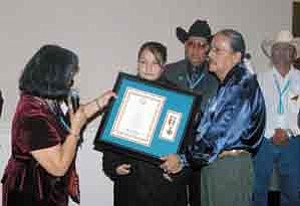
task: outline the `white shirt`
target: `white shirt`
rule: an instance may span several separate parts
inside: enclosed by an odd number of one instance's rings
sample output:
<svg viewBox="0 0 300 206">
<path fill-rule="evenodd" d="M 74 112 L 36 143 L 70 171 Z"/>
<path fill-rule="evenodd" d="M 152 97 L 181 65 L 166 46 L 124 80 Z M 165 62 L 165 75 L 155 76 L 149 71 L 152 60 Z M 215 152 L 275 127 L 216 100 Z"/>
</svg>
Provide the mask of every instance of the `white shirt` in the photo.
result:
<svg viewBox="0 0 300 206">
<path fill-rule="evenodd" d="M 271 71 L 268 71 L 258 75 L 258 80 L 262 90 L 265 99 L 267 119 L 266 124 L 266 132 L 265 134 L 266 138 L 271 138 L 274 134 L 275 128 L 281 128 L 287 130 L 291 130 L 295 136 L 296 135 L 300 134 L 300 131 L 297 125 L 297 117 L 300 107 L 300 72 L 291 66 L 291 69 L 288 74 L 283 78 L 278 71 L 273 67 Z M 281 103 L 282 107 L 280 109 L 280 95 L 279 91 L 278 86 L 282 93 L 282 99 Z M 276 87 L 276 80 L 279 84 Z M 283 93 L 282 91 L 285 90 Z"/>
</svg>

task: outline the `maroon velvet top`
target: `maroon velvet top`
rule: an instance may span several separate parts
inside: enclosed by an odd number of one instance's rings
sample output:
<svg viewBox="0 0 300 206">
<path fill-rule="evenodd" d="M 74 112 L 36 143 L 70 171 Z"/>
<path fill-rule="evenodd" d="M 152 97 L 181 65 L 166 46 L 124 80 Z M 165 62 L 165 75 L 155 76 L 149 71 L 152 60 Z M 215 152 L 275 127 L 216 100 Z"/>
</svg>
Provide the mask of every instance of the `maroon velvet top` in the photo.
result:
<svg viewBox="0 0 300 206">
<path fill-rule="evenodd" d="M 39 164 L 29 152 L 36 150 L 51 147 L 64 142 L 68 132 L 63 126 L 55 114 L 51 110 L 47 103 L 43 99 L 27 94 L 22 94 L 19 101 L 13 120 L 11 133 L 12 135 L 12 153 L 2 179 L 3 187 L 3 206 L 10 206 L 18 204 L 16 198 L 25 201 L 31 200 L 31 205 L 41 205 L 45 206 L 49 205 L 66 206 L 68 203 L 68 194 L 70 185 L 76 186 L 75 190 L 78 191 L 78 202 L 79 200 L 79 194 L 78 179 L 73 177 L 77 175 L 75 169 L 75 160 L 64 177 L 56 177 L 50 174 L 43 168 Z"/>
</svg>

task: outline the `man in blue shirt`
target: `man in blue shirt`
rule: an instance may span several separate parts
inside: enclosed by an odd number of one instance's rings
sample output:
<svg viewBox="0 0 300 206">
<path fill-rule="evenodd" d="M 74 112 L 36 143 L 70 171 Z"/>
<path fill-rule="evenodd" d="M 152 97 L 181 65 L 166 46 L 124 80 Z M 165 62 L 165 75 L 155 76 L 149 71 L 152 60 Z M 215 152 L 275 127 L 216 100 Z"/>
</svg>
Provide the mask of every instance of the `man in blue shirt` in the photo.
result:
<svg viewBox="0 0 300 206">
<path fill-rule="evenodd" d="M 198 128 L 195 143 L 191 144 L 184 153 L 179 155 L 173 154 L 166 156 L 161 159 L 165 162 L 160 167 L 171 174 L 177 173 L 185 167 L 201 167 L 202 177 L 201 181 L 206 180 L 202 184 L 206 185 L 201 192 L 201 206 L 230 206 L 234 205 L 243 206 L 249 206 L 251 199 L 253 180 L 252 154 L 255 154 L 262 140 L 265 126 L 265 105 L 261 90 L 255 76 L 250 73 L 243 63 L 243 59 L 245 54 L 245 43 L 241 34 L 233 30 L 223 30 L 215 34 L 211 43 L 211 49 L 209 53 L 209 71 L 215 73 L 221 83 L 216 94 L 208 103 Z"/>
</svg>

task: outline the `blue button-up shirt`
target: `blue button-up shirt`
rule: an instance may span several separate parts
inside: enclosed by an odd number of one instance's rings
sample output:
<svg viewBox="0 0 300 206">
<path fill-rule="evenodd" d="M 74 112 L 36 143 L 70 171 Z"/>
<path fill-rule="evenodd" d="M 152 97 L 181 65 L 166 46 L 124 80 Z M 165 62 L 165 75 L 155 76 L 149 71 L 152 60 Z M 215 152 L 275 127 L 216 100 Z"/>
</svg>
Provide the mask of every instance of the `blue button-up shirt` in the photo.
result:
<svg viewBox="0 0 300 206">
<path fill-rule="evenodd" d="M 189 165 L 195 166 L 199 166 L 213 162 L 223 150 L 243 149 L 252 153 L 256 151 L 263 137 L 265 125 L 265 106 L 264 99 L 255 75 L 250 74 L 248 70 L 241 64 L 239 64 L 232 69 L 226 76 L 224 80 L 220 85 L 217 93 L 209 102 L 206 108 L 202 119 L 198 127 L 198 131 L 194 144 L 190 146 L 182 157 L 183 162 Z"/>
</svg>

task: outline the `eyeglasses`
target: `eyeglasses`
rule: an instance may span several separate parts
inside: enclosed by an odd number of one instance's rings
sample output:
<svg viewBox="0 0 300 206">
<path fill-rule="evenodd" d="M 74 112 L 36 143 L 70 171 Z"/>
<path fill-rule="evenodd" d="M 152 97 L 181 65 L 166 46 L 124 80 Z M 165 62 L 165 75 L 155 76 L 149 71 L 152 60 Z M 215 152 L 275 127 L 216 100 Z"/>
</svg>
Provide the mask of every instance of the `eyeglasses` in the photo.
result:
<svg viewBox="0 0 300 206">
<path fill-rule="evenodd" d="M 206 48 L 208 44 L 203 42 L 197 41 L 187 41 L 186 45 L 188 46 L 186 47 L 190 47 L 198 49 L 202 49 Z"/>
</svg>

